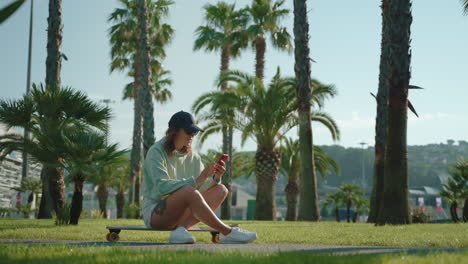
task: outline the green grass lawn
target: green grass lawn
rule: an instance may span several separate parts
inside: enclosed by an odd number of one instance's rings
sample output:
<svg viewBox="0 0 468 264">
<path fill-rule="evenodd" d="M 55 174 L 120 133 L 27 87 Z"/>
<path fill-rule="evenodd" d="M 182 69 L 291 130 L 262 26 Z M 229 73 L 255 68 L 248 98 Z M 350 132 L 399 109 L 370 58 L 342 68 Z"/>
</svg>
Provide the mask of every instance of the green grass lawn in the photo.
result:
<svg viewBox="0 0 468 264">
<path fill-rule="evenodd" d="M 360 264 L 364 263 L 369 264 L 381 263 L 386 264 L 400 263 L 417 264 L 437 264 L 452 263 L 460 264 L 467 263 L 468 252 L 450 253 L 430 253 L 426 255 L 391 254 L 381 255 L 364 255 L 332 256 L 325 254 L 312 254 L 304 252 L 249 253 L 233 252 L 224 252 L 216 253 L 204 251 L 164 251 L 132 250 L 119 247 L 82 247 L 66 245 L 40 246 L 14 245 L 1 245 L 0 250 L 0 263 L 18 264 L 23 263 L 71 264 L 76 263 L 80 264 L 93 263 L 159 263 L 169 263 L 173 264 L 186 263 L 201 264 L 212 263 L 235 264 L 243 263 L 270 264 L 281 263 L 296 264 L 309 263 L 334 264 L 341 263 Z"/>
<path fill-rule="evenodd" d="M 417 224 L 398 226 L 375 226 L 371 224 L 361 223 L 313 222 L 235 221 L 226 221 L 226 223 L 240 223 L 241 228 L 257 232 L 259 238 L 253 243 L 268 244 L 309 244 L 332 245 L 377 246 L 440 247 L 468 248 L 468 223 L 426 224 Z M 78 226 L 55 226 L 52 219 L 45 220 L 27 219 L 0 219 L 0 238 L 37 239 L 70 240 L 91 240 L 104 241 L 107 233 L 106 225 L 143 225 L 143 220 L 120 219 L 116 220 L 96 219 L 81 219 Z M 123 230 L 120 234 L 120 241 L 168 242 L 169 231 L 129 231 Z M 199 243 L 211 243 L 209 232 L 192 232 Z"/>
</svg>

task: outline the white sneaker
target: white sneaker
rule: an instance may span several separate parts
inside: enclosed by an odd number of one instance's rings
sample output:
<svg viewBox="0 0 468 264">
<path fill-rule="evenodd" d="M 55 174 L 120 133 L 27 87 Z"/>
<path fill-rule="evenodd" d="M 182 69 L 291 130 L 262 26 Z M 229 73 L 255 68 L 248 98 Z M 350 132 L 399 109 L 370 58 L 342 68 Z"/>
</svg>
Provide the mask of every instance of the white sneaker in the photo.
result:
<svg viewBox="0 0 468 264">
<path fill-rule="evenodd" d="M 195 243 L 196 239 L 192 236 L 189 233 L 185 227 L 181 226 L 180 226 L 175 229 L 176 230 L 171 231 L 169 241 L 170 243 L 181 244 L 190 244 Z"/>
<path fill-rule="evenodd" d="M 220 233 L 220 243 L 225 244 L 239 244 L 248 243 L 258 238 L 256 232 L 252 232 L 241 229 L 237 227 L 232 227 L 232 231 L 227 235 L 222 235 L 224 234 Z"/>
</svg>

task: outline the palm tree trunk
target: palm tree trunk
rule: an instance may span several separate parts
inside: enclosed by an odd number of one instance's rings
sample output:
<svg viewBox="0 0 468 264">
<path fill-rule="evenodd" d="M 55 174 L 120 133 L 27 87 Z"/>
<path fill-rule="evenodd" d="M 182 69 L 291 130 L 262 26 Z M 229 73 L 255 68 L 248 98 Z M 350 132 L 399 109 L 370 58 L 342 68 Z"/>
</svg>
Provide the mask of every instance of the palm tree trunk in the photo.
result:
<svg viewBox="0 0 468 264">
<path fill-rule="evenodd" d="M 60 215 L 59 211 L 64 208 L 65 202 L 65 187 L 63 173 L 63 168 L 54 168 L 46 167 L 45 172 L 47 175 L 50 195 L 52 199 L 52 204 L 54 209 L 58 216 Z"/>
<path fill-rule="evenodd" d="M 384 10 L 388 8 L 388 0 L 382 0 L 381 8 L 382 10 L 382 25 L 381 48 L 379 80 L 377 98 L 377 111 L 375 131 L 375 156 L 374 163 L 373 188 L 371 196 L 369 216 L 367 220 L 368 223 L 375 223 L 378 213 L 382 197 L 383 189 L 384 166 L 385 158 L 385 151 L 387 131 L 388 93 L 388 83 L 385 81 L 388 79 L 389 69 L 386 60 L 389 56 L 388 34 L 386 34 L 388 23 L 387 18 L 384 14 Z"/>
<path fill-rule="evenodd" d="M 74 183 L 74 192 L 72 197 L 72 201 L 70 211 L 70 224 L 72 224 L 77 225 L 79 221 L 79 218 L 81 214 L 83 206 L 83 186 L 84 182 L 81 178 L 81 176 L 77 176 L 81 179 L 76 180 Z"/>
<path fill-rule="evenodd" d="M 52 217 L 51 210 L 52 212 L 52 200 L 50 196 L 48 180 L 46 172 L 44 166 L 41 171 L 42 190 L 41 199 L 39 207 L 39 210 L 37 218 L 40 219 L 51 219 Z"/>
<path fill-rule="evenodd" d="M 108 191 L 107 186 L 103 185 L 98 185 L 97 194 L 99 205 L 100 210 L 103 215 L 104 218 L 108 218 L 107 213 L 106 207 L 108 196 Z"/>
<path fill-rule="evenodd" d="M 410 76 L 410 27 L 412 20 L 410 0 L 391 0 L 388 9 L 384 9 L 392 27 L 389 27 L 388 34 L 389 44 L 391 48 L 390 56 L 386 60 L 390 69 L 387 79 L 389 87 L 388 122 L 387 141 L 384 170 L 384 189 L 377 224 L 382 225 L 387 223 L 392 224 L 411 224 L 408 184 L 407 135 L 407 123 L 408 91 Z"/>
<path fill-rule="evenodd" d="M 291 175 L 288 183 L 285 188 L 287 203 L 286 221 L 297 221 L 297 207 L 299 196 L 299 187 L 297 179 L 297 176 L 295 176 L 291 177 Z"/>
<path fill-rule="evenodd" d="M 232 171 L 231 167 L 232 161 L 232 128 L 227 126 L 223 126 L 222 131 L 223 135 L 223 153 L 227 153 L 229 155 L 229 159 L 226 163 L 226 170 L 227 174 L 222 179 L 222 184 L 229 190 L 228 194 L 226 198 L 223 202 L 221 206 L 221 219 L 227 220 L 231 219 L 231 213 L 232 195 L 231 191 L 232 175 Z M 226 46 L 222 48 L 221 61 L 221 72 L 225 72 L 229 69 L 230 55 L 230 46 Z M 223 82 L 221 85 L 221 89 L 222 91 L 227 89 L 227 82 Z"/>
<path fill-rule="evenodd" d="M 347 204 L 347 221 L 349 224 L 350 220 L 350 213 L 351 205 L 351 201 L 352 200 L 348 199 Z"/>
<path fill-rule="evenodd" d="M 130 174 L 129 199 L 130 197 L 129 203 L 134 204 L 139 201 L 138 197 L 139 197 L 139 179 L 141 169 L 142 155 L 142 116 L 141 107 L 139 107 L 138 89 L 140 87 L 137 76 L 140 76 L 139 63 L 135 63 L 134 68 L 134 74 L 135 72 L 134 81 L 133 97 L 134 99 L 134 115 L 133 132 L 132 145 L 130 165 Z"/>
<path fill-rule="evenodd" d="M 259 37 L 255 40 L 256 58 L 255 73 L 256 77 L 263 81 L 264 77 L 265 58 L 266 46 L 266 42 L 264 37 Z"/>
<path fill-rule="evenodd" d="M 255 156 L 255 165 L 257 185 L 256 203 L 255 216 L 256 220 L 276 220 L 276 204 L 275 185 L 281 164 L 281 151 L 274 149 L 270 149 L 259 146 Z"/>
<path fill-rule="evenodd" d="M 309 101 L 311 95 L 310 76 L 311 74 L 308 41 L 309 40 L 308 33 L 309 29 L 306 10 L 306 0 L 294 0 L 294 30 L 295 52 L 295 73 L 297 84 L 298 114 L 299 116 L 299 137 L 300 145 L 301 167 L 300 196 L 300 204 L 298 220 L 318 221 L 320 217 L 318 202 L 317 181 L 314 161 L 312 129 L 311 122 L 311 105 Z"/>
<path fill-rule="evenodd" d="M 116 200 L 117 216 L 117 218 L 123 218 L 123 214 L 125 201 L 125 193 L 123 192 L 117 192 L 116 197 L 115 195 Z"/>
<path fill-rule="evenodd" d="M 335 217 L 337 222 L 340 222 L 339 210 L 338 207 L 335 207 Z"/>
<path fill-rule="evenodd" d="M 459 220 L 456 209 L 457 209 L 458 205 L 456 200 L 453 200 L 451 203 L 450 207 L 450 211 L 451 217 L 453 222 L 455 223 L 459 222 Z"/>
<path fill-rule="evenodd" d="M 356 223 L 357 221 L 357 220 L 359 213 L 360 208 L 356 208 L 355 211 L 353 218 L 353 222 Z"/>
<path fill-rule="evenodd" d="M 47 34 L 47 47 L 46 70 L 46 86 L 52 86 L 61 87 L 61 80 L 60 76 L 61 68 L 61 60 L 62 54 L 61 50 L 62 42 L 62 0 L 49 0 L 49 12 Z"/>
<path fill-rule="evenodd" d="M 155 141 L 154 134 L 154 110 L 151 92 L 152 87 L 151 82 L 150 53 L 149 55 L 150 48 L 148 41 L 148 16 L 146 0 L 137 0 L 138 8 L 138 25 L 140 33 L 138 51 L 139 49 L 139 63 L 141 63 L 141 72 L 137 77 L 142 88 L 138 90 L 139 96 L 139 104 L 143 113 L 143 154 L 145 158 L 148 150 Z M 139 196 L 136 202 L 139 204 Z M 134 192 L 137 192 L 136 188 Z"/>
<path fill-rule="evenodd" d="M 464 203 L 463 214 L 463 218 L 464 222 L 468 222 L 468 199 L 465 199 Z"/>
</svg>

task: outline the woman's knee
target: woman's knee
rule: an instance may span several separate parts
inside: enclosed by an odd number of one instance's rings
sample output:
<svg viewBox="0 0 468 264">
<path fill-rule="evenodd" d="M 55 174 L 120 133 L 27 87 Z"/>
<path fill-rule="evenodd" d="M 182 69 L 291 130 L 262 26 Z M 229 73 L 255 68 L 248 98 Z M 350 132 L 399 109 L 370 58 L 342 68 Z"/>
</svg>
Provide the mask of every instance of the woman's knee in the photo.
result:
<svg viewBox="0 0 468 264">
<path fill-rule="evenodd" d="M 184 196 L 190 199 L 190 200 L 197 199 L 201 199 L 203 198 L 201 193 L 195 188 L 189 185 L 185 185 L 179 189 L 182 193 L 183 191 Z"/>
<path fill-rule="evenodd" d="M 214 185 L 213 188 L 216 188 L 224 198 L 225 197 L 228 195 L 229 191 L 225 185 L 223 184 L 218 183 Z"/>
</svg>

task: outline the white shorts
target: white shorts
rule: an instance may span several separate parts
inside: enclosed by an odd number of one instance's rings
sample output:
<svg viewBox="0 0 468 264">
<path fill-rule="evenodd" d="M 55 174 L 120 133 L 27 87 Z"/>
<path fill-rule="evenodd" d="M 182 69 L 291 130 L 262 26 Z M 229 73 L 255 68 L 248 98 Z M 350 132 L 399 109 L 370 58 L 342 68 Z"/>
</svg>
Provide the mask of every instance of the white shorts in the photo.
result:
<svg viewBox="0 0 468 264">
<path fill-rule="evenodd" d="M 142 205 L 141 213 L 144 221 L 144 223 L 148 228 L 152 228 L 151 225 L 151 217 L 153 210 L 157 204 L 158 203 L 154 200 L 144 197 Z"/>
</svg>

